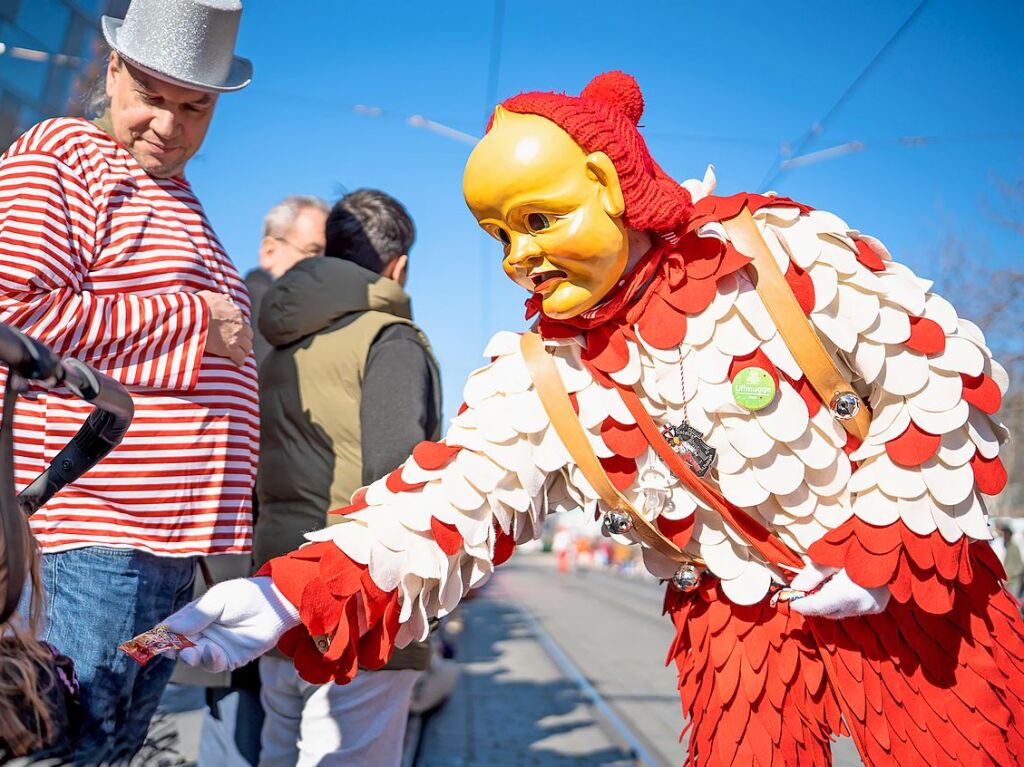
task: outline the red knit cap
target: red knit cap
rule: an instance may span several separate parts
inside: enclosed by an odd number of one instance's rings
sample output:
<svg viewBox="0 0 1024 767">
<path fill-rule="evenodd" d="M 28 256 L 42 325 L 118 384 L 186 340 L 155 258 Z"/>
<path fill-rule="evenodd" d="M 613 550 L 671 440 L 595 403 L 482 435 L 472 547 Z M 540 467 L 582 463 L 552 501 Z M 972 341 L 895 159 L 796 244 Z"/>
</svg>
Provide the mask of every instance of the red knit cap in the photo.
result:
<svg viewBox="0 0 1024 767">
<path fill-rule="evenodd" d="M 608 155 L 617 171 L 625 202 L 624 222 L 628 228 L 663 233 L 673 232 L 684 226 L 692 216 L 693 206 L 689 193 L 666 174 L 653 159 L 637 127 L 644 108 L 643 97 L 635 78 L 620 71 L 611 71 L 596 76 L 577 97 L 561 93 L 539 92 L 522 93 L 503 102 L 502 107 L 511 112 L 541 116 L 561 127 L 588 153 L 600 151 Z"/>
</svg>

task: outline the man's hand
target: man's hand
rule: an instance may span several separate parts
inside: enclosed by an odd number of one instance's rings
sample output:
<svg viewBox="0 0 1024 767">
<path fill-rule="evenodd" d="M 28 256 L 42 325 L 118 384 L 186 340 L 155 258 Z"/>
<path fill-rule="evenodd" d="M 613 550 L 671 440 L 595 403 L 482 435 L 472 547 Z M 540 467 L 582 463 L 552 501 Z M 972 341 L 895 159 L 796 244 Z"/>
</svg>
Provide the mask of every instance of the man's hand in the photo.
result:
<svg viewBox="0 0 1024 767">
<path fill-rule="evenodd" d="M 253 330 L 243 319 L 241 311 L 232 301 L 228 295 L 211 291 L 201 291 L 197 294 L 205 301 L 209 309 L 209 318 L 206 351 L 212 355 L 229 358 L 239 367 L 243 366 L 246 358 L 253 348 Z"/>
<path fill-rule="evenodd" d="M 172 615 L 164 623 L 172 630 L 189 638 L 196 645 L 179 651 L 178 657 L 189 666 L 200 665 L 213 672 L 235 669 L 262 655 L 275 646 L 281 635 L 299 624 L 298 610 L 278 591 L 269 576 L 227 581 L 216 585 L 201 597 Z"/>
<path fill-rule="evenodd" d="M 812 593 L 789 602 L 790 609 L 803 615 L 838 619 L 883 612 L 892 594 L 887 586 L 868 589 L 852 582 L 845 569 L 822 568 L 810 561 L 793 580 L 789 587 Z"/>
</svg>

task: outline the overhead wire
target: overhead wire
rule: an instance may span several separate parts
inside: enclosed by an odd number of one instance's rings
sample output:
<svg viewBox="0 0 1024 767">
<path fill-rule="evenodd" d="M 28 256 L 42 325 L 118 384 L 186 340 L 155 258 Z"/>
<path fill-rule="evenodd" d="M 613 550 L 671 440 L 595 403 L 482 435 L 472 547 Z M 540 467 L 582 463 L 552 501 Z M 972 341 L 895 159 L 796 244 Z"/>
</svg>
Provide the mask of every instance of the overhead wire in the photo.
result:
<svg viewBox="0 0 1024 767">
<path fill-rule="evenodd" d="M 411 127 L 428 129 L 442 136 L 463 143 L 474 143 L 480 140 L 480 135 L 470 132 L 476 121 L 464 116 L 445 115 L 428 117 L 406 110 L 359 103 L 348 103 L 324 97 L 262 88 L 255 88 L 250 95 L 288 101 L 316 104 L 352 112 L 363 117 L 396 119 Z M 869 137 L 850 141 L 864 145 L 864 149 L 881 145 L 896 145 L 912 148 L 942 143 L 979 143 L 1024 140 L 1024 131 L 996 131 L 994 132 L 945 134 L 915 134 L 900 136 Z M 644 131 L 645 138 L 666 142 L 689 141 L 756 146 L 779 145 L 784 139 L 767 137 Z M 491 107 L 496 101 L 496 87 L 488 87 L 489 96 L 487 102 Z"/>
<path fill-rule="evenodd" d="M 505 0 L 495 0 L 494 22 L 492 30 L 492 36 L 488 72 L 487 86 L 483 117 L 485 122 L 489 119 L 491 111 L 494 107 L 496 102 L 503 46 L 503 34 L 505 11 Z"/>
<path fill-rule="evenodd" d="M 825 124 L 843 105 L 915 21 L 930 0 L 923 0 L 919 4 L 833 104 L 823 118 L 814 124 L 785 155 L 780 151 L 762 184 L 762 189 L 787 170 L 845 154 L 864 151 L 870 146 L 892 144 L 908 147 L 917 147 L 940 143 L 995 142 L 1024 140 L 1024 132 L 1004 132 L 940 135 L 915 135 L 852 140 L 823 150 L 801 154 L 814 139 L 822 134 Z M 364 104 L 346 104 L 327 98 L 259 88 L 253 94 L 299 102 L 303 101 L 352 111 L 362 116 L 398 118 L 411 127 L 427 130 L 460 143 L 475 144 L 480 137 L 457 126 L 469 127 L 470 119 L 451 117 L 432 117 Z M 484 116 L 485 123 L 496 101 L 501 61 L 506 0 L 496 0 L 489 59 Z M 784 144 L 785 140 L 765 137 L 645 131 L 646 138 L 664 141 L 696 141 L 753 146 Z M 83 61 L 76 57 L 8 45 L 0 41 L 0 54 L 37 62 L 52 61 L 59 64 L 78 65 Z"/>
<path fill-rule="evenodd" d="M 789 154 L 793 157 L 800 156 L 814 139 L 822 134 L 828 121 L 838 112 L 865 81 L 879 64 L 920 17 L 930 0 L 922 0 L 854 79 L 843 91 L 820 120 L 812 124 L 796 143 L 794 148 Z M 785 170 L 783 153 L 780 149 L 760 185 L 760 191 L 766 191 Z"/>
<path fill-rule="evenodd" d="M 10 45 L 0 40 L 0 56 L 6 56 L 18 59 L 42 63 L 51 63 L 61 66 L 78 66 L 85 62 L 83 58 L 59 53 L 52 53 L 36 49 Z"/>
<path fill-rule="evenodd" d="M 497 100 L 497 96 L 503 47 L 505 13 L 506 5 L 505 0 L 495 0 L 491 41 L 482 125 L 486 125 Z M 480 232 L 480 279 L 479 283 L 480 305 L 480 323 L 481 349 L 486 342 L 491 329 L 491 264 L 489 256 L 492 255 L 495 242 L 489 237 Z"/>
</svg>

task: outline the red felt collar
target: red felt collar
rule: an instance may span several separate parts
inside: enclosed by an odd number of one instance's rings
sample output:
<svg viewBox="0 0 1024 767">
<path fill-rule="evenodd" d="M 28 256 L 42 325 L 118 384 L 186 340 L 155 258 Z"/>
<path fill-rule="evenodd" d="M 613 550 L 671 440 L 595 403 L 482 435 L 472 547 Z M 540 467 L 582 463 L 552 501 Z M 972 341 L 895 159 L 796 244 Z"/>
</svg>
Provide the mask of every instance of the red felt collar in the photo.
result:
<svg viewBox="0 0 1024 767">
<path fill-rule="evenodd" d="M 677 348 L 686 335 L 686 316 L 704 311 L 715 297 L 719 280 L 742 269 L 751 260 L 715 236 L 698 236 L 700 226 L 734 217 L 745 204 L 752 213 L 766 206 L 798 207 L 805 214 L 812 209 L 787 198 L 745 194 L 738 194 L 730 197 L 705 197 L 696 204 L 694 216 L 685 229 L 659 241 L 630 273 L 598 307 L 579 316 L 563 320 L 555 320 L 543 314 L 540 295 L 527 299 L 527 320 L 539 314 L 538 329 L 544 338 L 568 338 L 583 334 L 586 344 L 581 355 L 584 363 L 599 382 L 609 385 L 608 376 L 623 369 L 629 361 L 628 341 L 638 342 L 637 331 L 648 345 L 660 349 Z"/>
</svg>

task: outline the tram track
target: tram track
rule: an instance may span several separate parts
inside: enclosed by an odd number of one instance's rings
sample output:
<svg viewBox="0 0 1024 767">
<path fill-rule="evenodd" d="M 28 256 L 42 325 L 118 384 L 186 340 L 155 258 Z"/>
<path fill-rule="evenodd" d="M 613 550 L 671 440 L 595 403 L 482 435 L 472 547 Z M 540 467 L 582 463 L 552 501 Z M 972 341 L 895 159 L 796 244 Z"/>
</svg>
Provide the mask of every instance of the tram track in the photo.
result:
<svg viewBox="0 0 1024 767">
<path fill-rule="evenodd" d="M 603 729 L 613 741 L 624 747 L 630 759 L 639 767 L 666 767 L 667 763 L 637 731 L 634 724 L 602 696 L 554 639 L 543 628 L 524 605 L 517 605 L 536 637 L 554 662 L 571 682 L 579 688 L 580 692 L 595 710 L 598 721 Z"/>
<path fill-rule="evenodd" d="M 678 743 L 678 734 L 685 723 L 674 683 L 674 671 L 661 668 L 674 631 L 669 619 L 662 615 L 664 586 L 618 574 L 594 570 L 558 573 L 549 558 L 529 557 L 518 561 L 513 572 L 499 584 L 535 626 L 538 638 L 552 658 L 589 700 L 593 694 L 593 707 L 609 735 L 633 752 L 638 766 L 675 767 L 685 761 L 684 747 Z M 833 767 L 863 767 L 850 738 L 844 737 L 833 743 Z M 638 661 L 623 674 L 607 661 L 614 657 L 618 646 Z M 655 668 L 667 673 L 659 680 Z M 602 716 L 604 707 L 610 710 L 611 717 Z M 562 613 L 572 613 L 568 621 Z"/>
<path fill-rule="evenodd" d="M 609 738 L 620 745 L 638 767 L 676 767 L 683 759 L 683 751 L 677 741 L 683 722 L 674 685 L 674 674 L 661 668 L 671 637 L 671 627 L 661 615 L 662 593 L 659 585 L 594 570 L 557 573 L 548 559 L 531 557 L 518 561 L 496 585 L 504 597 L 516 605 L 544 650 L 592 707 L 596 719 Z M 628 648 L 630 663 L 634 668 L 619 667 L 614 658 L 620 636 L 631 635 L 636 641 Z"/>
</svg>

